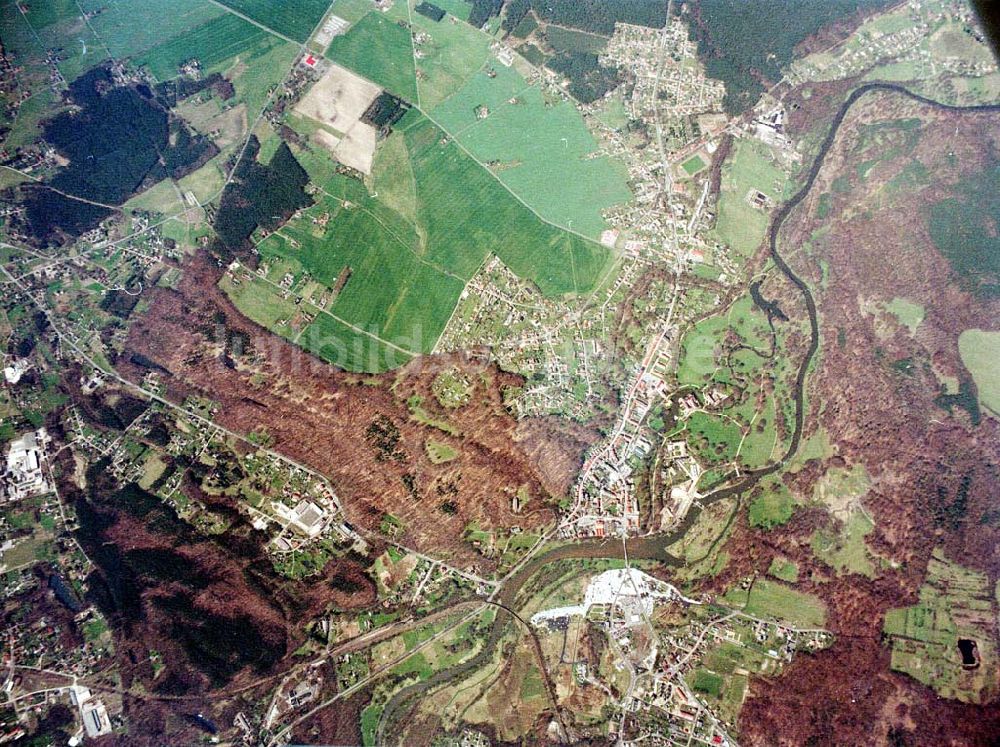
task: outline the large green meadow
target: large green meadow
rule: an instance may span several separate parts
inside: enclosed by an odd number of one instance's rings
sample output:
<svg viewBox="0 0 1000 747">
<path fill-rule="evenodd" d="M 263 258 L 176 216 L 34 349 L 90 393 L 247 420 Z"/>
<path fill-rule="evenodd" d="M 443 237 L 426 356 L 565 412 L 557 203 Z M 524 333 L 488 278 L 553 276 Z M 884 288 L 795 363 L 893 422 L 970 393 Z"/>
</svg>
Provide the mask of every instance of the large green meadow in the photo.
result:
<svg viewBox="0 0 1000 747">
<path fill-rule="evenodd" d="M 204 72 L 230 72 L 238 97 L 252 110 L 263 105 L 267 89 L 281 78 L 295 55 L 294 45 L 280 39 L 272 30 L 297 38 L 301 35 L 282 20 L 291 13 L 303 28 L 309 20 L 307 34 L 325 9 L 325 0 L 296 0 L 287 3 L 274 0 L 235 0 L 226 6 L 206 0 L 147 0 L 139 7 L 125 0 L 56 0 L 44 3 L 32 3 L 25 14 L 11 12 L 18 7 L 12 2 L 4 4 L 5 46 L 18 58 L 18 33 L 23 33 L 35 46 L 61 50 L 58 66 L 68 81 L 112 56 L 146 68 L 160 82 L 178 76 L 178 65 L 197 58 Z M 233 74 L 232 63 L 237 60 L 245 64 Z M 92 13 L 86 21 L 81 13 Z M 251 21 L 239 16 L 242 11 Z"/>
<path fill-rule="evenodd" d="M 269 237 L 259 248 L 262 256 L 281 255 L 297 259 L 310 274 L 326 286 L 333 286 L 344 267 L 351 269 L 350 279 L 329 309 L 336 316 L 413 352 L 428 352 L 443 329 L 464 285 L 464 280 L 445 273 L 421 259 L 412 243 L 394 232 L 379 219 L 379 215 L 362 204 L 347 208 L 329 198 L 310 212 L 324 211 L 332 215 L 326 231 L 317 236 L 309 217 L 284 227 L 280 234 Z"/>
<path fill-rule="evenodd" d="M 607 156 L 591 157 L 599 146 L 582 121 L 574 105 L 566 101 L 548 102 L 536 86 L 522 90 L 511 102 L 505 101 L 484 119 L 461 131 L 456 137 L 480 161 L 488 164 L 497 163 L 497 178 L 548 221 L 596 238 L 607 226 L 601 212 L 631 199 L 625 168 Z M 463 100 L 465 104 L 474 106 L 472 98 Z"/>
<path fill-rule="evenodd" d="M 137 64 L 146 66 L 158 80 L 166 80 L 177 75 L 178 65 L 194 57 L 199 59 L 204 69 L 211 68 L 237 55 L 253 50 L 275 46 L 282 43 L 266 31 L 232 14 L 224 13 L 194 28 L 189 32 L 158 44 L 144 51 L 135 58 Z"/>
<path fill-rule="evenodd" d="M 487 171 L 477 166 L 473 160 L 426 118 L 413 116 L 405 127 L 405 137 L 412 165 L 418 200 L 417 211 L 425 232 L 428 258 L 461 274 L 476 269 L 489 252 L 496 254 L 519 275 L 534 282 L 545 295 L 553 296 L 590 290 L 594 287 L 610 261 L 610 253 L 600 246 L 547 225 L 519 202 Z"/>
<path fill-rule="evenodd" d="M 131 57 L 171 39 L 185 39 L 189 32 L 213 20 L 228 15 L 224 9 L 206 0 L 145 0 L 140 6 L 127 0 L 87 0 L 81 4 L 88 11 L 97 11 L 90 21 L 90 25 L 116 58 Z M 197 56 L 194 51 L 188 56 Z"/>
<path fill-rule="evenodd" d="M 407 354 L 428 353 L 442 333 L 466 283 L 490 254 L 496 254 L 519 275 L 535 282 L 543 293 L 554 296 L 593 289 L 611 261 L 610 252 L 597 244 L 552 227 L 536 217 L 431 122 L 415 110 L 407 114 L 377 152 L 370 191 L 361 181 L 331 172 L 316 151 L 304 151 L 301 160 L 323 192 L 316 204 L 258 245 L 262 259 L 290 260 L 296 287 L 305 275 L 329 289 L 349 270 L 349 278 L 328 308 L 321 310 L 297 342 L 340 366 L 377 371 L 406 361 Z"/>
<path fill-rule="evenodd" d="M 1000 332 L 970 329 L 962 332 L 958 341 L 959 350 L 962 361 L 972 376 L 977 388 L 979 397 L 983 405 L 995 415 L 1000 414 L 1000 376 L 998 376 L 997 363 L 1000 358 Z"/>
<path fill-rule="evenodd" d="M 741 608 L 747 614 L 763 618 L 771 618 L 804 628 L 818 628 L 824 625 L 826 617 L 826 609 L 824 604 L 819 598 L 796 590 L 782 583 L 758 577 L 753 584 L 749 592 L 741 589 L 732 589 L 722 598 L 725 603 Z"/>
<path fill-rule="evenodd" d="M 428 39 L 416 45 L 420 55 L 416 60 L 417 86 L 419 93 L 419 104 L 426 111 L 430 111 L 461 88 L 465 82 L 484 66 L 490 58 L 490 37 L 453 16 L 447 16 L 438 23 L 421 14 L 412 12 L 411 23 L 416 32 L 426 34 Z"/>
<path fill-rule="evenodd" d="M 45 3 L 20 4 L 11 0 L 5 0 L 0 6 L 0 26 L 5 54 L 9 62 L 19 68 L 18 83 L 22 90 L 33 92 L 40 101 L 34 102 L 40 119 L 51 114 L 55 103 L 51 94 L 47 95 L 42 89 L 49 90 L 46 50 L 56 48 L 60 50 L 59 70 L 67 80 L 71 80 L 88 68 L 98 64 L 107 58 L 106 51 L 84 22 L 76 3 L 63 0 Z M 33 112 L 24 106 L 33 103 L 30 97 L 19 110 L 19 121 L 23 113 L 33 120 L 22 129 L 20 121 L 5 140 L 5 146 L 14 147 L 30 142 L 37 133 Z"/>
<path fill-rule="evenodd" d="M 607 227 L 601 212 L 631 199 L 624 166 L 607 157 L 592 157 L 599 147 L 572 102 L 546 98 L 537 85 L 530 85 L 518 70 L 519 62 L 506 67 L 490 51 L 491 37 L 449 14 L 437 22 L 412 11 L 413 0 L 409 9 L 402 1 L 388 15 L 373 10 L 356 22 L 347 33 L 333 40 L 326 54 L 330 59 L 349 68 L 419 107 L 429 118 L 460 143 L 483 168 L 547 222 L 595 238 Z M 414 39 L 405 26 L 412 25 Z"/>
<path fill-rule="evenodd" d="M 346 34 L 336 37 L 327 49 L 326 57 L 354 71 L 400 97 L 415 103 L 417 96 L 413 51 L 409 32 L 404 26 L 374 10 L 355 23 Z"/>
<path fill-rule="evenodd" d="M 323 154 L 306 150 L 301 153 L 302 162 L 323 192 L 315 205 L 258 245 L 262 258 L 288 261 L 297 287 L 305 276 L 330 289 L 349 272 L 349 278 L 331 303 L 295 341 L 342 367 L 363 370 L 381 370 L 404 362 L 410 355 L 429 352 L 443 331 L 465 285 L 491 253 L 498 256 L 518 274 L 534 282 L 545 295 L 554 296 L 592 290 L 612 261 L 611 253 L 598 244 L 549 226 L 526 208 L 427 118 L 412 109 L 377 151 L 370 188 L 355 179 L 331 172 Z"/>
<path fill-rule="evenodd" d="M 746 198 L 752 189 L 758 190 L 776 202 L 780 202 L 785 194 L 787 179 L 784 173 L 775 163 L 770 149 L 758 141 L 740 140 L 731 159 L 723 167 L 722 189 L 719 200 L 716 232 L 720 240 L 743 257 L 749 257 L 763 243 L 768 223 L 768 213 L 750 205 Z"/>
<path fill-rule="evenodd" d="M 328 0 L 219 0 L 225 5 L 257 22 L 299 42 L 305 42 L 324 15 L 329 5 Z"/>
</svg>

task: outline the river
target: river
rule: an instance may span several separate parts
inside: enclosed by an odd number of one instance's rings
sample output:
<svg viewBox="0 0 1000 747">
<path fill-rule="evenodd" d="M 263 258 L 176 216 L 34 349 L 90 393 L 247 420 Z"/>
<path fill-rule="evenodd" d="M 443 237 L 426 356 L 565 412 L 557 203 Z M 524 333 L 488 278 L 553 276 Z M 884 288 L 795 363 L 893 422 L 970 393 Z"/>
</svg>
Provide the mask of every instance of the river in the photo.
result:
<svg viewBox="0 0 1000 747">
<path fill-rule="evenodd" d="M 768 234 L 770 256 L 779 270 L 802 294 L 810 324 L 810 340 L 805 354 L 799 364 L 793 388 L 795 407 L 794 429 L 788 447 L 781 459 L 759 469 L 749 472 L 738 482 L 714 491 L 700 500 L 701 506 L 692 506 L 683 521 L 671 531 L 626 540 L 625 548 L 620 540 L 583 540 L 555 548 L 537 556 L 506 581 L 500 593 L 497 616 L 483 647 L 473 658 L 451 668 L 439 671 L 426 680 L 399 690 L 387 703 L 380 722 L 379 735 L 385 734 L 387 726 L 410 710 L 408 706 L 425 693 L 478 669 L 490 660 L 510 621 L 516 616 L 519 624 L 527 626 L 513 611 L 518 592 L 531 577 L 548 564 L 564 559 L 624 558 L 626 546 L 629 559 L 651 559 L 670 566 L 679 565 L 681 561 L 668 553 L 666 548 L 680 539 L 697 520 L 704 506 L 744 493 L 762 478 L 779 470 L 795 455 L 799 447 L 804 423 L 804 388 L 807 374 L 820 342 L 817 310 L 815 300 L 808 286 L 790 267 L 778 251 L 778 235 L 784 223 L 793 211 L 808 195 L 847 115 L 857 101 L 872 91 L 895 92 L 925 105 L 945 110 L 968 112 L 1000 112 L 1000 105 L 959 106 L 939 103 L 893 83 L 870 83 L 855 89 L 838 110 L 800 189 L 779 208 L 771 222 Z M 546 682 L 550 681 L 544 662 L 540 662 Z"/>
</svg>

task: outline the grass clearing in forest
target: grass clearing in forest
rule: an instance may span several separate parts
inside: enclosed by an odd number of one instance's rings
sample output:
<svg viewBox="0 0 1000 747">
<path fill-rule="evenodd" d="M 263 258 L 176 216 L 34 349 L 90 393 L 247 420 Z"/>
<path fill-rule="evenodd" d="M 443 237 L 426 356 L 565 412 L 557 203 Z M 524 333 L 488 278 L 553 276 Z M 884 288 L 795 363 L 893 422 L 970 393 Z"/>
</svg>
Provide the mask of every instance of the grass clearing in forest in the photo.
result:
<svg viewBox="0 0 1000 747">
<path fill-rule="evenodd" d="M 750 504 L 749 511 L 749 523 L 753 527 L 769 530 L 786 523 L 791 517 L 794 511 L 794 500 L 789 490 L 782 482 L 775 480 L 766 480 L 761 483 L 765 492 Z"/>
<path fill-rule="evenodd" d="M 798 565 L 793 561 L 780 557 L 774 557 L 768 570 L 768 574 L 788 583 L 797 583 L 799 570 Z"/>
<path fill-rule="evenodd" d="M 754 616 L 785 621 L 797 627 L 817 628 L 824 626 L 826 615 L 825 606 L 821 600 L 812 595 L 797 591 L 779 582 L 758 578 L 753 583 L 748 594 L 746 590 L 735 588 L 726 593 L 723 599 L 726 603 L 736 607 L 742 607 L 743 611 Z"/>
<path fill-rule="evenodd" d="M 885 309 L 896 317 L 898 321 L 909 329 L 911 335 L 915 334 L 917 329 L 924 319 L 925 314 L 925 310 L 922 305 L 901 297 L 895 297 L 892 301 L 885 305 Z"/>
<path fill-rule="evenodd" d="M 864 538 L 874 529 L 874 525 L 863 511 L 855 511 L 844 519 L 839 533 L 826 529 L 819 529 L 814 532 L 811 541 L 811 546 L 815 555 L 840 573 L 852 573 L 874 578 L 876 574 L 876 568 Z"/>
<path fill-rule="evenodd" d="M 1000 352 L 1000 332 L 971 329 L 962 332 L 958 341 L 960 355 L 963 363 L 972 376 L 977 388 L 980 401 L 984 407 L 995 415 L 1000 416 Z"/>
</svg>

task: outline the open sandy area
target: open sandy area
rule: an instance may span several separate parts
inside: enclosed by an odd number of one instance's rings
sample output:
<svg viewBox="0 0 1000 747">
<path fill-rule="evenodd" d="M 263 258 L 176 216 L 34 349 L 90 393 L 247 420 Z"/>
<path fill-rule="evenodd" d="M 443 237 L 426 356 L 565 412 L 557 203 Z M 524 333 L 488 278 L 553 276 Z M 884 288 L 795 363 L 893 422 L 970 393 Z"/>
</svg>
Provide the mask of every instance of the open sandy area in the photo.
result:
<svg viewBox="0 0 1000 747">
<path fill-rule="evenodd" d="M 294 108 L 297 113 L 314 120 L 338 134 L 320 130 L 313 135 L 313 140 L 326 149 L 340 162 L 365 174 L 370 174 L 377 140 L 377 132 L 372 126 L 360 121 L 362 115 L 381 92 L 381 88 L 335 64 L 313 87 Z"/>
</svg>

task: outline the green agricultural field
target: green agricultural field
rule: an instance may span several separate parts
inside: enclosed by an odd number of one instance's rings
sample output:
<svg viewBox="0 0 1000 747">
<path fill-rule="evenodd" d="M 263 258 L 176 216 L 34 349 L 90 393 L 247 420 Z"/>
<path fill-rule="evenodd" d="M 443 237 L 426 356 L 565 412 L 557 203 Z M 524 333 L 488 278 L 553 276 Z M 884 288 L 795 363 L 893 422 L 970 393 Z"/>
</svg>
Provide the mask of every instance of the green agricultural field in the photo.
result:
<svg viewBox="0 0 1000 747">
<path fill-rule="evenodd" d="M 220 283 L 220 287 L 227 293 L 241 312 L 252 320 L 287 337 L 295 333 L 287 324 L 296 314 L 298 310 L 296 306 L 291 300 L 283 299 L 272 287 L 262 280 L 255 278 L 237 286 L 225 279 Z"/>
<path fill-rule="evenodd" d="M 403 364 L 415 354 L 430 352 L 442 332 L 465 285 L 489 254 L 496 254 L 516 273 L 534 282 L 549 297 L 592 290 L 609 266 L 612 256 L 605 248 L 543 223 L 418 111 L 411 110 L 377 151 L 373 172 L 373 197 L 362 182 L 334 173 L 326 153 L 306 150 L 298 155 L 313 180 L 327 195 L 257 246 L 262 258 L 293 262 L 296 285 L 307 278 L 330 290 L 339 280 L 347 280 L 326 309 L 303 306 L 315 319 L 294 341 L 329 361 L 351 370 L 379 371 Z"/>
<path fill-rule="evenodd" d="M 196 246 L 199 238 L 209 235 L 210 229 L 204 224 L 198 225 L 190 224 L 178 217 L 174 217 L 161 226 L 161 232 L 164 238 L 171 238 L 181 245 L 191 247 Z M 167 274 L 163 276 L 168 279 L 171 274 Z"/>
<path fill-rule="evenodd" d="M 739 456 L 741 463 L 754 467 L 761 466 L 770 460 L 777 444 L 777 439 L 775 398 L 768 396 L 764 400 L 760 414 L 750 427 L 740 447 Z M 752 409 L 756 404 L 751 398 L 742 407 L 748 410 Z"/>
<path fill-rule="evenodd" d="M 60 108 L 58 96 L 49 88 L 39 89 L 28 99 L 19 106 L 17 118 L 12 129 L 4 139 L 4 146 L 12 150 L 17 148 L 26 146 L 36 141 L 41 135 L 41 124 Z"/>
<path fill-rule="evenodd" d="M 47 2 L 24 4 L 26 18 L 33 28 L 40 30 L 50 25 L 70 19 L 78 19 L 81 15 L 81 11 L 75 0 L 47 0 Z"/>
<path fill-rule="evenodd" d="M 67 80 L 71 81 L 87 70 L 99 64 L 108 57 L 105 41 L 106 37 L 96 35 L 77 9 L 76 15 L 67 15 L 60 12 L 61 19 L 40 28 L 32 21 L 40 42 L 48 48 L 61 50 L 58 65 L 60 71 Z"/>
<path fill-rule="evenodd" d="M 244 102 L 252 117 L 261 112 L 268 99 L 270 89 L 284 78 L 294 60 L 299 53 L 298 47 L 290 43 L 283 42 L 273 37 L 262 37 L 236 56 L 209 69 L 208 73 L 217 72 L 224 73 L 232 82 L 236 91 L 236 100 Z"/>
<path fill-rule="evenodd" d="M 543 696 L 545 693 L 544 683 L 540 671 L 536 666 L 532 665 L 522 680 L 520 692 L 520 699 L 523 701 Z"/>
<path fill-rule="evenodd" d="M 677 376 L 680 384 L 703 384 L 710 379 L 717 369 L 715 350 L 720 341 L 722 332 L 728 327 L 725 317 L 720 315 L 711 317 L 700 322 L 685 335 L 682 344 L 682 356 Z"/>
<path fill-rule="evenodd" d="M 19 9 L 17 2 L 0 2 L 0 22 L 4 31 L 4 45 L 5 53 L 20 66 L 24 67 L 25 82 L 37 83 L 39 88 L 48 87 L 45 64 L 46 51 L 36 31 Z"/>
<path fill-rule="evenodd" d="M 265 26 L 299 42 L 305 42 L 326 12 L 330 4 L 327 0 L 220 0 L 221 3 Z"/>
<path fill-rule="evenodd" d="M 419 104 L 426 111 L 430 111 L 463 86 L 470 77 L 480 70 L 490 57 L 489 47 L 491 39 L 479 30 L 448 16 L 438 23 L 411 10 L 411 22 L 415 31 L 427 34 L 431 39 L 422 42 L 416 47 L 422 56 L 416 62 Z M 409 0 L 412 7 L 419 4 L 420 0 Z"/>
<path fill-rule="evenodd" d="M 30 180 L 29 177 L 16 171 L 7 168 L 0 170 L 0 189 L 4 189 L 15 186 Z"/>
<path fill-rule="evenodd" d="M 548 101 L 537 87 L 531 86 L 513 69 L 494 63 L 489 67 L 495 78 L 481 70 L 442 105 L 431 111 L 432 118 L 455 137 L 480 162 L 487 165 L 502 183 L 547 221 L 596 238 L 606 227 L 601 211 L 632 199 L 624 166 L 607 157 L 590 158 L 599 147 L 575 107 L 565 101 Z M 477 118 L 476 110 L 488 112 L 484 118 Z"/>
<path fill-rule="evenodd" d="M 808 461 L 828 458 L 836 453 L 836 448 L 830 443 L 829 434 L 825 428 L 819 425 L 817 431 L 800 443 L 799 449 L 790 465 L 790 471 L 796 472 L 802 468 Z"/>
<path fill-rule="evenodd" d="M 596 107 L 594 116 L 607 127 L 614 130 L 621 130 L 627 127 L 629 120 L 629 115 L 626 109 L 620 91 L 614 91 L 607 97 L 591 105 Z"/>
<path fill-rule="evenodd" d="M 417 93 L 413 50 L 410 34 L 406 27 L 373 10 L 350 28 L 346 34 L 336 37 L 327 49 L 326 57 L 358 73 L 406 100 L 416 103 Z"/>
<path fill-rule="evenodd" d="M 59 71 L 70 81 L 86 69 L 99 63 L 107 57 L 105 49 L 84 22 L 79 7 L 73 2 L 56 0 L 52 2 L 20 3 L 10 1 L 0 2 L 0 27 L 3 31 L 4 51 L 10 61 L 20 68 L 17 75 L 19 90 L 40 93 L 49 90 L 45 58 L 45 49 L 60 49 Z M 53 114 L 52 97 L 46 97 L 50 103 L 45 110 L 45 115 Z M 5 146 L 11 147 L 11 139 L 6 139 Z M 41 111 L 40 101 L 34 108 Z M 21 129 L 19 122 L 13 134 Z M 33 103 L 29 98 L 24 104 Z M 22 105 L 21 112 L 28 108 Z"/>
<path fill-rule="evenodd" d="M 81 4 L 87 10 L 101 9 L 91 20 L 90 24 L 115 57 L 130 57 L 170 40 L 184 37 L 189 31 L 227 14 L 223 8 L 206 0 L 144 0 L 140 7 L 127 0 L 87 0 Z"/>
<path fill-rule="evenodd" d="M 768 223 L 768 214 L 750 205 L 745 198 L 752 189 L 760 191 L 776 202 L 780 202 L 783 198 L 787 182 L 786 175 L 773 163 L 770 149 L 759 141 L 739 140 L 733 154 L 724 164 L 722 174 L 722 188 L 719 202 L 716 232 L 720 240 L 727 244 L 742 257 L 749 257 L 763 241 Z"/>
<path fill-rule="evenodd" d="M 958 341 L 960 354 L 963 364 L 973 377 L 982 405 L 996 415 L 1000 414 L 1000 368 L 997 363 L 1000 359 L 1000 332 L 971 329 L 962 332 Z"/>
<path fill-rule="evenodd" d="M 455 91 L 447 100 L 432 110 L 431 114 L 436 122 L 446 131 L 457 136 L 465 129 L 477 124 L 476 108 L 484 106 L 491 112 L 497 111 L 513 98 L 528 87 L 527 81 L 512 67 L 505 67 L 491 57 L 487 67 L 474 73 L 460 90 Z"/>
<path fill-rule="evenodd" d="M 759 617 L 776 619 L 799 627 L 818 628 L 824 624 L 826 616 L 825 606 L 822 601 L 814 596 L 795 590 L 783 584 L 759 578 L 753 583 L 748 597 L 747 591 L 740 589 L 731 589 L 723 598 L 724 602 L 743 609 L 748 614 Z"/>
<path fill-rule="evenodd" d="M 422 652 L 418 652 L 394 667 L 391 672 L 396 675 L 416 674 L 420 682 L 424 681 L 430 677 L 434 671 L 426 659 Z"/>
<path fill-rule="evenodd" d="M 151 74 L 160 81 L 175 77 L 180 64 L 194 58 L 200 61 L 204 69 L 209 69 L 246 51 L 263 46 L 270 47 L 279 42 L 264 30 L 235 15 L 223 13 L 202 24 L 190 27 L 189 31 L 150 48 L 135 57 L 135 64 L 147 67 Z"/>
<path fill-rule="evenodd" d="M 337 319 L 325 314 L 319 314 L 298 339 L 297 343 L 321 358 L 345 370 L 377 373 L 403 365 L 414 357 L 413 353 L 390 346 L 370 333 L 366 334 Z"/>
<path fill-rule="evenodd" d="M 546 55 L 542 51 L 539 47 L 534 44 L 523 44 L 518 49 L 520 55 L 529 63 L 537 68 L 543 67 L 547 59 Z"/>
<path fill-rule="evenodd" d="M 748 258 L 757 250 L 764 238 L 768 222 L 767 214 L 750 206 L 745 199 L 745 195 L 737 196 L 733 193 L 724 193 L 719 200 L 718 215 L 716 230 L 719 240 L 727 245 L 741 257 Z"/>
<path fill-rule="evenodd" d="M 201 168 L 177 181 L 177 185 L 182 194 L 191 191 L 200 203 L 204 203 L 221 193 L 225 183 L 225 178 L 220 170 L 218 157 L 207 163 Z"/>
<path fill-rule="evenodd" d="M 358 21 L 371 11 L 373 7 L 372 0 L 334 0 L 333 6 L 331 10 L 332 14 L 342 18 L 352 24 Z"/>
<path fill-rule="evenodd" d="M 599 54 L 603 52 L 609 41 L 608 37 L 600 35 L 559 26 L 552 24 L 547 24 L 545 28 L 545 36 L 548 43 L 556 52 L 566 51 L 593 54 Z"/>
<path fill-rule="evenodd" d="M 608 157 L 589 157 L 598 147 L 584 126 L 575 107 L 566 101 L 548 105 L 539 89 L 531 88 L 518 95 L 516 104 L 507 104 L 458 137 L 482 163 L 499 164 L 495 170 L 499 179 L 546 220 L 595 238 L 607 227 L 601 212 L 630 200 L 632 196 L 627 186 L 627 175 L 622 165 Z"/>
<path fill-rule="evenodd" d="M 334 364 L 352 370 L 379 371 L 401 365 L 420 352 L 427 352 L 433 346 L 463 287 L 463 281 L 426 264 L 415 254 L 413 245 L 402 239 L 389 221 L 394 216 L 372 200 L 348 210 L 331 196 L 309 210 L 301 219 L 291 222 L 258 246 L 264 259 L 289 261 L 275 269 L 279 276 L 289 270 L 296 278 L 296 286 L 307 277 L 330 289 L 347 266 L 351 269 L 350 279 L 328 309 L 303 304 L 303 310 L 315 314 L 315 320 L 294 340 Z M 287 302 L 261 301 L 250 305 L 235 299 L 243 311 L 263 324 L 274 327 L 270 319 L 289 319 Z M 326 231 L 315 228 L 311 218 L 324 213 L 332 217 Z M 263 289 L 263 298 L 278 298 L 273 286 Z M 292 338 L 290 328 L 274 330 Z"/>
<path fill-rule="evenodd" d="M 311 218 L 292 223 L 260 245 L 261 256 L 285 256 L 296 259 L 322 284 L 332 287 L 344 268 L 350 268 L 351 277 L 330 308 L 333 314 L 407 350 L 427 353 L 441 333 L 464 285 L 463 279 L 447 273 L 443 268 L 422 258 L 416 246 L 416 237 L 401 236 L 379 213 L 367 206 L 343 208 L 337 200 L 329 198 L 310 211 L 311 216 L 322 210 L 332 216 L 326 231 L 317 237 L 312 230 Z"/>
<path fill-rule="evenodd" d="M 981 703 L 996 695 L 997 689 L 996 673 L 998 664 L 991 585 L 986 574 L 970 570 L 948 560 L 940 549 L 934 552 L 927 568 L 927 578 L 919 593 L 919 602 L 913 606 L 890 610 L 886 613 L 884 631 L 891 641 L 892 651 L 891 666 L 930 686 L 943 697 L 957 699 L 964 702 Z M 976 668 L 962 668 L 963 659 L 957 643 L 961 639 L 974 641 L 979 662 Z"/>
<path fill-rule="evenodd" d="M 574 237 L 545 224 L 525 208 L 486 171 L 479 167 L 452 142 L 444 142 L 443 133 L 427 120 L 411 112 L 400 126 L 404 132 L 412 166 L 418 203 L 418 216 L 426 243 L 426 258 L 461 275 L 472 274 L 489 252 L 497 254 L 515 273 L 536 283 L 542 293 L 549 296 L 588 291 L 597 284 L 611 259 L 610 253 L 599 245 Z"/>
<path fill-rule="evenodd" d="M 448 16 L 439 23 L 411 11 L 409 19 L 397 19 L 372 11 L 331 44 L 326 56 L 412 102 L 417 103 L 435 122 L 455 138 L 517 196 L 549 222 L 594 238 L 606 227 L 601 211 L 631 199 L 624 166 L 606 157 L 589 158 L 599 148 L 575 107 L 567 102 L 546 100 L 537 86 L 531 86 L 514 67 L 505 67 L 489 54 L 490 37 Z M 417 45 L 420 55 L 414 68 L 414 49 L 406 24 L 431 37 Z"/>
<path fill-rule="evenodd" d="M 185 206 L 173 181 L 166 179 L 158 184 L 133 198 L 128 201 L 124 207 L 129 210 L 143 210 L 166 215 L 173 215 L 183 210 Z"/>
<path fill-rule="evenodd" d="M 48 553 L 49 543 L 46 539 L 35 534 L 21 539 L 8 549 L 0 553 L 0 562 L 10 568 L 16 568 L 28 565 L 42 558 Z"/>
<path fill-rule="evenodd" d="M 956 57 L 969 60 L 981 64 L 991 64 L 992 60 L 988 45 L 982 44 L 959 23 L 952 23 L 944 26 L 931 37 L 929 46 L 934 53 L 943 57 Z"/>
<path fill-rule="evenodd" d="M 441 0 L 433 3 L 453 16 L 463 21 L 467 21 L 472 7 L 471 3 L 466 0 Z"/>
<path fill-rule="evenodd" d="M 416 184 L 404 136 L 387 138 L 380 146 L 373 166 L 372 177 L 374 190 L 383 204 L 411 223 L 415 223 L 417 219 L 417 203 Z"/>
<path fill-rule="evenodd" d="M 156 79 L 165 80 L 175 77 L 180 64 L 193 58 L 201 60 L 203 74 L 220 73 L 230 79 L 237 95 L 228 104 L 245 103 L 251 119 L 262 109 L 267 99 L 269 89 L 284 77 L 298 52 L 297 47 L 234 15 L 225 13 L 189 31 L 154 47 L 134 57 L 135 65 L 145 66 Z"/>
</svg>

